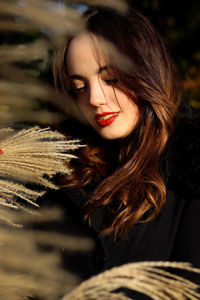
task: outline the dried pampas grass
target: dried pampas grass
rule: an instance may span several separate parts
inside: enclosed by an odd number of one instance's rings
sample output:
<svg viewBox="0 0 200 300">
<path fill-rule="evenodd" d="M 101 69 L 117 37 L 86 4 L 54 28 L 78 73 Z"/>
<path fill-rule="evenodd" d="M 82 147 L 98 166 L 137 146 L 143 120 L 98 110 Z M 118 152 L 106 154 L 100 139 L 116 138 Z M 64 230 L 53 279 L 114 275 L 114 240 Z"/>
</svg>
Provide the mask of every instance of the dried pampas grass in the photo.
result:
<svg viewBox="0 0 200 300">
<path fill-rule="evenodd" d="M 45 57 L 49 48 L 48 43 L 43 40 L 38 39 L 34 42 L 26 44 L 12 46 L 4 45 L 0 47 L 0 61 L 2 61 L 5 63 L 22 61 L 25 62 L 40 59 Z"/>
<path fill-rule="evenodd" d="M 133 298 L 131 298 L 122 293 L 116 292 L 116 290 L 123 288 L 142 293 L 155 300 L 159 300 L 182 299 L 180 300 L 188 299 L 195 300 L 200 299 L 200 294 L 195 291 L 198 287 L 197 285 L 190 281 L 160 268 L 170 268 L 186 270 L 192 272 L 200 273 L 200 269 L 192 268 L 189 263 L 167 262 L 139 262 L 137 263 L 132 263 L 111 269 L 84 282 L 69 294 L 65 296 L 62 300 L 91 300 L 95 299 L 108 300 L 112 299 L 119 300 L 128 300 Z"/>
<path fill-rule="evenodd" d="M 23 20 L 30 24 L 34 25 L 34 27 L 37 27 L 38 31 L 42 31 L 46 30 L 51 38 L 55 42 L 60 41 L 60 37 L 66 36 L 68 34 L 72 34 L 77 33 L 81 31 L 84 25 L 82 20 L 80 16 L 76 10 L 69 7 L 63 8 L 65 7 L 60 8 L 59 4 L 55 3 L 54 1 L 36 0 L 23 0 L 23 3 L 13 0 L 7 1 L 1 1 L 0 6 L 0 12 L 6 15 L 10 16 L 19 17 Z M 52 20 L 54 20 L 54 26 L 52 26 Z"/>
<path fill-rule="evenodd" d="M 2 32 L 2 44 L 0 47 L 0 71 L 1 75 L 0 90 L 0 124 L 26 121 L 39 124 L 51 124 L 61 119 L 66 118 L 66 110 L 69 115 L 74 115 L 79 118 L 80 114 L 68 98 L 62 95 L 58 95 L 50 85 L 39 78 L 43 71 L 48 70 L 50 62 L 50 51 L 59 43 L 72 34 L 78 33 L 85 27 L 81 16 L 76 10 L 68 6 L 61 6 L 54 1 L 36 0 L 25 1 L 10 0 L 6 1 L 2 0 L 0 3 L 0 14 L 4 17 L 0 22 L 0 29 Z M 60 110 L 60 114 L 48 111 L 47 102 L 52 104 Z M 6 35 L 7 33 L 9 38 L 13 33 L 13 39 L 10 43 Z M 28 37 L 30 37 L 29 42 L 21 42 Z M 21 37 L 18 42 L 19 33 Z M 36 36 L 32 40 L 31 36 Z M 52 26 L 52 19 L 54 21 Z"/>
<path fill-rule="evenodd" d="M 21 69 L 9 64 L 2 64 L 0 70 L 0 76 L 5 79 L 0 80 L 0 123 L 21 121 L 38 122 L 41 124 L 51 124 L 66 118 L 70 114 L 83 123 L 83 118 L 75 102 L 68 96 L 64 95 L 61 93 L 55 92 L 54 88 L 36 78 L 33 77 Z M 59 108 L 60 112 L 51 112 L 46 109 L 36 109 L 34 107 L 47 106 L 47 103 L 51 103 L 55 106 Z"/>
<path fill-rule="evenodd" d="M 72 159 L 77 157 L 70 153 L 81 146 L 77 140 L 67 140 L 64 135 L 46 128 L 42 129 L 36 126 L 32 128 L 16 131 L 10 128 L 4 128 L 0 130 L 0 215 L 0 300 L 22 300 L 26 296 L 32 295 L 47 300 L 56 300 L 60 296 L 71 290 L 75 286 L 79 283 L 79 279 L 74 275 L 69 272 L 63 270 L 60 259 L 60 249 L 64 248 L 70 251 L 86 251 L 92 248 L 92 243 L 84 238 L 76 238 L 72 236 L 38 230 L 31 231 L 31 223 L 43 223 L 61 219 L 62 216 L 59 210 L 46 211 L 38 210 L 33 211 L 32 206 L 39 207 L 35 200 L 44 194 L 47 188 L 58 189 L 51 179 L 57 173 L 69 174 L 71 171 L 68 166 L 68 162 Z M 40 191 L 36 191 L 36 186 L 27 187 L 28 182 L 40 186 Z M 43 247 L 50 247 L 50 250 L 44 251 Z M 31 215 L 26 213 L 26 211 L 31 212 Z"/>
<path fill-rule="evenodd" d="M 39 205 L 34 201 L 45 193 L 43 191 L 37 191 L 25 186 L 28 183 L 34 183 L 46 188 L 50 188 L 57 189 L 57 186 L 50 180 L 52 176 L 58 173 L 69 174 L 71 171 L 67 164 L 72 158 L 76 158 L 73 154 L 68 153 L 82 146 L 79 145 L 77 140 L 68 140 L 60 133 L 51 130 L 47 128 L 43 129 L 34 126 L 33 128 L 21 130 L 17 132 L 9 128 L 0 129 L 0 147 L 1 151 L 0 158 L 0 205 L 4 206 L 8 206 L 13 208 L 17 208 L 21 206 L 18 202 L 17 197 L 32 205 L 37 206 Z"/>
<path fill-rule="evenodd" d="M 43 223 L 59 220 L 63 217 L 61 213 L 58 209 L 44 210 L 40 210 L 40 215 L 29 218 L 30 216 L 23 212 L 15 211 L 5 209 L 0 211 L 2 213 L 14 223 L 17 222 L 23 224 L 23 228 L 18 228 L 6 225 L 0 218 L 1 227 L 0 228 L 0 300 L 21 300 L 28 296 L 35 296 L 39 299 L 44 300 L 56 300 L 63 295 L 71 290 L 80 283 L 80 279 L 75 275 L 62 268 L 60 252 L 63 247 L 68 251 L 84 251 L 89 250 L 93 247 L 92 242 L 86 239 L 39 230 L 35 231 L 29 230 L 33 221 Z"/>
</svg>

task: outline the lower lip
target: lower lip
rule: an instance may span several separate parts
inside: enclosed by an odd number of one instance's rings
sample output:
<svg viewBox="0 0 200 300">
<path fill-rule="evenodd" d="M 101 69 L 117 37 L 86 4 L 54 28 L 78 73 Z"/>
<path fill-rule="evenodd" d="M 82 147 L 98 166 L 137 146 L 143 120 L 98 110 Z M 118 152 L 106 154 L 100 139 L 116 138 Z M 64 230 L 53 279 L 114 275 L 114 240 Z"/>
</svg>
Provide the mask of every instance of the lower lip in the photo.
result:
<svg viewBox="0 0 200 300">
<path fill-rule="evenodd" d="M 116 114 L 114 115 L 109 118 L 104 120 L 102 119 L 97 119 L 97 123 L 101 126 L 105 126 L 109 125 L 115 121 L 115 120 L 119 115 L 120 114 Z"/>
</svg>

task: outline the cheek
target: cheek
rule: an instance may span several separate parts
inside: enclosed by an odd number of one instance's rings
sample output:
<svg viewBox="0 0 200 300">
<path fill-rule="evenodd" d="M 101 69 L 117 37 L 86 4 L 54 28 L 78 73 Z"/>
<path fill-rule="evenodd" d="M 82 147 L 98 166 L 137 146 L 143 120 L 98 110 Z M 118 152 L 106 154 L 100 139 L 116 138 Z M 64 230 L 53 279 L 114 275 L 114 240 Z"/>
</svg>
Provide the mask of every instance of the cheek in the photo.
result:
<svg viewBox="0 0 200 300">
<path fill-rule="evenodd" d="M 130 104 L 130 102 L 127 108 L 128 114 L 129 112 L 130 119 L 135 125 L 138 124 L 140 118 L 140 114 L 138 106 L 134 103 Z"/>
<path fill-rule="evenodd" d="M 133 129 L 138 125 L 140 118 L 140 110 L 138 104 L 137 104 L 131 99 L 126 97 L 122 103 L 121 104 L 121 108 L 124 114 L 125 118 L 127 121 L 127 126 L 128 126 L 132 129 Z"/>
<path fill-rule="evenodd" d="M 129 114 L 134 116 L 138 118 L 139 116 L 139 109 L 137 105 L 138 104 L 132 103 L 134 102 L 130 103 L 131 102 L 127 103 L 127 108 L 126 106 L 127 111 Z"/>
<path fill-rule="evenodd" d="M 127 114 L 139 115 L 139 107 L 137 103 L 132 99 L 128 96 L 123 93 L 121 93 L 118 98 L 120 101 L 119 100 L 119 105 L 122 111 Z"/>
</svg>

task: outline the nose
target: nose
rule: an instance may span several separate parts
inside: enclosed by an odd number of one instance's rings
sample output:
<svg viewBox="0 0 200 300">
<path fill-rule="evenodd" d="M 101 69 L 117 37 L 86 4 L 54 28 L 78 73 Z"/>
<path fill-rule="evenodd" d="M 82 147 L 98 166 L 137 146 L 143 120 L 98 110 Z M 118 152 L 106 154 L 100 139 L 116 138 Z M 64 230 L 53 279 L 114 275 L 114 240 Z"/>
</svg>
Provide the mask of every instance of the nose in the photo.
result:
<svg viewBox="0 0 200 300">
<path fill-rule="evenodd" d="M 91 105 L 97 107 L 103 105 L 105 105 L 107 103 L 106 96 L 105 92 L 99 80 L 95 80 L 97 81 L 91 83 L 90 86 L 89 93 L 89 101 Z"/>
</svg>

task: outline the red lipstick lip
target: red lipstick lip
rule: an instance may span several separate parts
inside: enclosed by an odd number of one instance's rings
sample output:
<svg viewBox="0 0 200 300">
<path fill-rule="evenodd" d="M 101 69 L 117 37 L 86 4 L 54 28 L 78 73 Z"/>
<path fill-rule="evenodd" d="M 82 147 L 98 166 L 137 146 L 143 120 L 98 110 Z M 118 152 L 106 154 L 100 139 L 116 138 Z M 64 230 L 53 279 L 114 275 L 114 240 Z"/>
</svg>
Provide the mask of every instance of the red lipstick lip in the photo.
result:
<svg viewBox="0 0 200 300">
<path fill-rule="evenodd" d="M 101 126 L 106 126 L 110 124 L 119 116 L 119 112 L 104 112 L 100 114 L 96 114 L 96 119 L 97 123 Z M 112 115 L 112 116 L 106 119 L 101 119 L 99 118 L 107 115 Z"/>
</svg>

